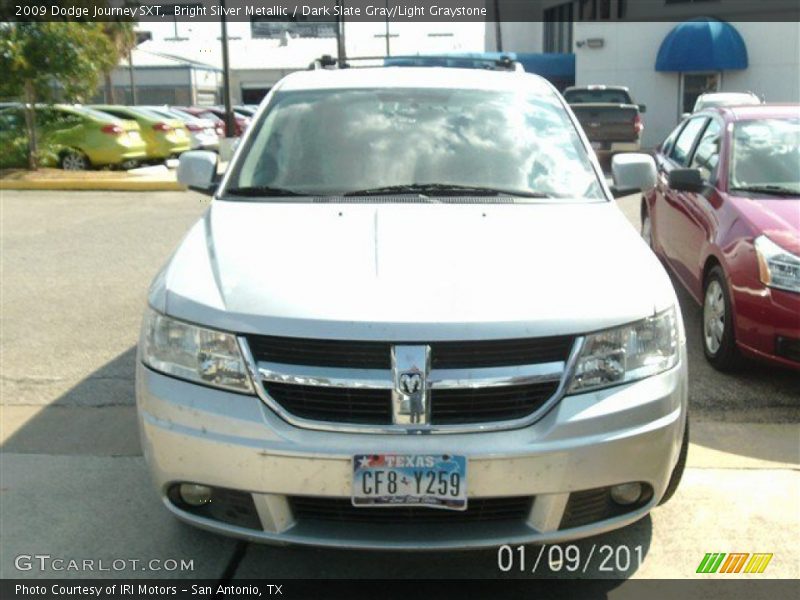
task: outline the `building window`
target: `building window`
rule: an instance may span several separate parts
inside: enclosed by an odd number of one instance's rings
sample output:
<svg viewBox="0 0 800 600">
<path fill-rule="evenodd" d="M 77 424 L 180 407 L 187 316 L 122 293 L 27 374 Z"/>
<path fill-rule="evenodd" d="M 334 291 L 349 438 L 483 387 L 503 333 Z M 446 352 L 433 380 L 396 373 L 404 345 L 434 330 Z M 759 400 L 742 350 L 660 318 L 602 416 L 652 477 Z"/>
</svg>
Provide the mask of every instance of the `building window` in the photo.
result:
<svg viewBox="0 0 800 600">
<path fill-rule="evenodd" d="M 707 73 L 683 73 L 681 77 L 681 113 L 690 113 L 694 110 L 694 105 L 697 99 L 701 94 L 715 92 L 719 91 L 721 84 L 721 73 L 717 72 L 711 72 Z"/>
<path fill-rule="evenodd" d="M 570 2 L 550 8 L 544 11 L 544 51 L 551 53 L 568 53 L 572 51 L 572 32 L 573 12 L 574 2 Z"/>
<path fill-rule="evenodd" d="M 330 38 L 336 36 L 336 20 L 332 19 L 328 21 L 319 20 L 315 21 L 307 21 L 301 18 L 293 20 L 289 19 L 280 21 L 270 20 L 265 16 L 263 21 L 254 16 L 251 20 L 251 34 L 253 38 L 280 38 L 285 32 L 293 37 L 306 38 Z"/>
<path fill-rule="evenodd" d="M 572 23 L 576 21 L 619 20 L 624 19 L 627 14 L 627 0 L 573 0 L 544 10 L 543 14 L 544 26 L 544 52 L 568 53 L 572 51 Z"/>
</svg>

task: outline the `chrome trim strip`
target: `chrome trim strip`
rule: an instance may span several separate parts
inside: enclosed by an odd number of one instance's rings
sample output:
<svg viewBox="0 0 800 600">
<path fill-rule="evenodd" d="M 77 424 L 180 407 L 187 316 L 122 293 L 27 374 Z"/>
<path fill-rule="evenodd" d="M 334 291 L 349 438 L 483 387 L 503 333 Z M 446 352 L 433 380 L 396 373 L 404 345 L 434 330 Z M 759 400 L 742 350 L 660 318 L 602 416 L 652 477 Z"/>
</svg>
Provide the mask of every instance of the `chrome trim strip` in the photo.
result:
<svg viewBox="0 0 800 600">
<path fill-rule="evenodd" d="M 373 369 L 334 368 L 266 362 L 256 362 L 259 378 L 263 381 L 301 385 L 369 389 L 394 389 L 395 384 L 391 370 Z M 434 369 L 430 371 L 429 381 L 431 389 L 453 389 L 476 388 L 521 385 L 560 380 L 565 368 L 565 361 L 518 366 L 465 369 Z"/>
<path fill-rule="evenodd" d="M 565 361 L 516 366 L 467 369 L 447 369 L 431 370 L 430 383 L 432 389 L 464 389 L 522 385 L 541 382 L 558 381 L 564 372 L 565 368 Z"/>
<path fill-rule="evenodd" d="M 370 369 L 335 368 L 265 362 L 258 362 L 257 367 L 259 377 L 263 381 L 301 385 L 369 389 L 393 389 L 392 370 Z"/>
<path fill-rule="evenodd" d="M 349 433 L 378 434 L 442 434 L 496 431 L 526 427 L 541 419 L 564 395 L 573 375 L 578 358 L 586 339 L 580 335 L 576 338 L 555 392 L 537 411 L 523 418 L 504 421 L 458 425 L 423 425 L 416 427 L 389 425 L 382 426 L 333 423 L 309 420 L 292 415 L 270 397 L 259 380 L 259 370 L 244 336 L 239 336 L 238 340 L 240 349 L 258 397 L 281 418 L 292 425 L 305 429 Z"/>
</svg>

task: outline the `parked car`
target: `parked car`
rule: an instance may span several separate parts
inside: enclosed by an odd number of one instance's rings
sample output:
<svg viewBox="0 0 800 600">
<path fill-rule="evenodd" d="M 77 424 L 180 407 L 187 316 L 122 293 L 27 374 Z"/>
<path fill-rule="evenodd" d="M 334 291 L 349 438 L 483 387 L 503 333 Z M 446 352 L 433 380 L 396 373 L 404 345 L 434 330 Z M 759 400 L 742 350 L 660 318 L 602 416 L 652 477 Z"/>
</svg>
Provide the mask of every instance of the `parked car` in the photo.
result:
<svg viewBox="0 0 800 600">
<path fill-rule="evenodd" d="M 762 99 L 753 92 L 714 92 L 702 94 L 696 99 L 693 109 L 694 113 L 710 108 L 722 106 L 753 105 L 763 104 Z M 693 113 L 684 113 L 681 117 L 686 118 Z"/>
<path fill-rule="evenodd" d="M 255 114 L 257 110 L 258 106 L 246 105 L 237 105 L 233 107 L 234 111 L 243 116 L 251 119 Z"/>
<path fill-rule="evenodd" d="M 645 105 L 634 103 L 628 88 L 622 86 L 590 85 L 579 87 L 569 87 L 564 90 L 564 96 L 584 130 L 594 150 L 601 156 L 609 156 L 619 152 L 635 152 L 639 150 L 641 135 L 644 128 L 641 115 L 646 109 Z"/>
<path fill-rule="evenodd" d="M 195 110 L 188 107 L 169 106 L 169 109 L 174 112 L 178 113 L 187 117 L 202 119 L 207 120 L 213 123 L 215 132 L 219 138 L 225 138 L 225 122 L 214 114 L 202 109 Z"/>
<path fill-rule="evenodd" d="M 703 309 L 703 351 L 712 365 L 724 371 L 733 368 L 740 353 L 800 370 L 800 106 L 765 105 L 709 109 L 693 115 L 674 130 L 657 151 L 658 185 L 642 197 L 642 235 Z"/>
<path fill-rule="evenodd" d="M 119 119 L 107 114 L 84 107 L 65 105 L 37 105 L 35 109 L 39 141 L 53 148 L 55 154 L 51 157 L 44 156 L 44 166 L 59 166 L 66 170 L 85 170 L 98 167 L 109 166 L 130 168 L 146 157 L 146 149 L 137 122 Z M 12 136 L 26 136 L 25 118 L 22 105 L 13 105 L 0 110 L 0 137 L 4 148 L 8 148 Z"/>
<path fill-rule="evenodd" d="M 225 117 L 225 111 L 217 107 L 180 107 L 180 109 L 193 115 L 209 119 L 209 115 L 213 115 L 222 122 L 224 129 Z M 250 119 L 234 111 L 234 137 L 241 137 L 248 126 Z"/>
<path fill-rule="evenodd" d="M 191 149 L 196 150 L 209 150 L 218 151 L 220 136 L 218 135 L 215 122 L 209 119 L 204 119 L 176 110 L 171 109 L 167 106 L 144 106 L 144 108 L 167 119 L 177 119 L 181 120 L 189 133 L 191 140 Z"/>
<path fill-rule="evenodd" d="M 191 151 L 180 158 L 178 180 L 215 198 L 152 283 L 140 341 L 136 393 L 144 452 L 165 506 L 179 518 L 204 528 L 253 540 L 381 549 L 460 548 L 561 540 L 593 535 L 634 522 L 673 494 L 683 471 L 688 443 L 686 350 L 679 305 L 666 272 L 616 206 L 596 158 L 559 93 L 543 78 L 523 73 L 409 67 L 302 71 L 284 77 L 244 138 L 220 184 L 215 153 Z M 656 176 L 650 156 L 629 154 L 625 183 L 652 186 Z"/>
<path fill-rule="evenodd" d="M 115 105 L 99 105 L 93 105 L 94 109 L 110 114 L 119 118 L 133 120 L 138 123 L 147 147 L 147 158 L 151 160 L 162 160 L 175 157 L 186 151 L 191 149 L 191 139 L 188 131 L 181 120 L 177 118 L 168 118 L 139 107 Z"/>
</svg>

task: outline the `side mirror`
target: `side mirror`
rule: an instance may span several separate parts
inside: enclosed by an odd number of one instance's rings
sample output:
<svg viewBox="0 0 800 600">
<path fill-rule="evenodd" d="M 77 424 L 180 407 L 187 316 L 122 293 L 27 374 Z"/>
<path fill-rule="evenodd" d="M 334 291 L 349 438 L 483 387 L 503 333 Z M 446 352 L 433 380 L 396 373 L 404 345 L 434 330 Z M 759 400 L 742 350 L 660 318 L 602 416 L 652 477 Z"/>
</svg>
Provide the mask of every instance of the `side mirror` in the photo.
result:
<svg viewBox="0 0 800 600">
<path fill-rule="evenodd" d="M 618 193 L 628 191 L 633 192 L 653 188 L 656 184 L 656 165 L 654 160 L 650 155 L 641 153 L 616 154 L 612 159 L 612 165 L 613 191 L 616 198 Z"/>
<path fill-rule="evenodd" d="M 678 191 L 700 193 L 705 190 L 706 185 L 702 177 L 701 172 L 697 169 L 680 168 L 669 171 L 668 180 L 668 186 L 672 189 Z"/>
<path fill-rule="evenodd" d="M 647 112 L 646 111 L 647 108 L 645 104 L 639 104 L 638 106 L 639 112 L 643 114 Z"/>
<path fill-rule="evenodd" d="M 177 171 L 177 181 L 191 189 L 212 196 L 216 189 L 216 177 L 218 154 L 208 151 L 191 151 L 181 154 Z"/>
</svg>

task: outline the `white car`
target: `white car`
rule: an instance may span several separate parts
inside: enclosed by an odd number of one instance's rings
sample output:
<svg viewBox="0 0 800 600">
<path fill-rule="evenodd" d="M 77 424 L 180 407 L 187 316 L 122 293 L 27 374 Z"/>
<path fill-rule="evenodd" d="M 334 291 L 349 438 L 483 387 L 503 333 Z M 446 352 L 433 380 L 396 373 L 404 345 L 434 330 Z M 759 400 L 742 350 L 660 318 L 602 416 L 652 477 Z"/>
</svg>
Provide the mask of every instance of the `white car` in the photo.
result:
<svg viewBox="0 0 800 600">
<path fill-rule="evenodd" d="M 136 368 L 137 403 L 144 453 L 165 506 L 182 520 L 210 530 L 255 541 L 360 548 L 405 549 L 462 548 L 568 540 L 598 534 L 636 521 L 674 493 L 684 467 L 688 442 L 686 345 L 675 289 L 660 263 L 619 211 L 586 139 L 562 97 L 545 79 L 525 73 L 445 68 L 388 67 L 297 72 L 275 85 L 241 142 L 221 182 L 216 182 L 216 154 L 185 152 L 178 168 L 178 180 L 215 198 L 151 284 Z M 629 154 L 615 158 L 615 178 L 621 188 L 653 186 L 656 170 L 649 156 Z"/>
<path fill-rule="evenodd" d="M 684 113 L 681 118 L 687 118 L 692 114 L 711 107 L 753 105 L 763 104 L 763 100 L 752 92 L 712 92 L 701 94 L 696 100 L 693 109 L 693 113 Z"/>
</svg>

